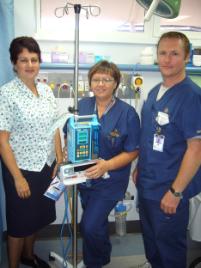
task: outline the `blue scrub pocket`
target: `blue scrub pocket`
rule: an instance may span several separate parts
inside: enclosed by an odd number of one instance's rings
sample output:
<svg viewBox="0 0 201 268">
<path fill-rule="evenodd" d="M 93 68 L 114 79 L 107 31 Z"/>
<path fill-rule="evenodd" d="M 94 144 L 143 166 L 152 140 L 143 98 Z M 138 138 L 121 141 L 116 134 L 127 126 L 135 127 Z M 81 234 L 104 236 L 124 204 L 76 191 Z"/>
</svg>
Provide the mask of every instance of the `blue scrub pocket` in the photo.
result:
<svg viewBox="0 0 201 268">
<path fill-rule="evenodd" d="M 114 137 L 116 138 L 112 138 L 110 141 L 112 151 L 116 153 L 122 152 L 123 148 L 123 146 L 122 137 Z"/>
</svg>

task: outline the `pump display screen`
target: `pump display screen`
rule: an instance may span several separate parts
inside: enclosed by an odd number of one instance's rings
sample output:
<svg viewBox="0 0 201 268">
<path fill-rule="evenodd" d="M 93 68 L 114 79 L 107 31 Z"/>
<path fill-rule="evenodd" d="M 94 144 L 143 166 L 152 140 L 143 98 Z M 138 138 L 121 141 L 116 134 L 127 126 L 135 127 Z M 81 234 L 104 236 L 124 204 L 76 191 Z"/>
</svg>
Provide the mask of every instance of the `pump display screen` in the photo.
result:
<svg viewBox="0 0 201 268">
<path fill-rule="evenodd" d="M 85 128 L 81 129 L 77 129 L 76 134 L 76 149 L 75 147 L 76 153 L 76 160 L 81 160 L 88 159 L 90 151 L 88 150 L 90 150 L 89 145 L 90 147 L 90 129 L 88 128 Z"/>
<path fill-rule="evenodd" d="M 86 144 L 88 140 L 88 132 L 86 129 L 83 131 L 78 132 L 77 139 L 78 144 Z"/>
</svg>

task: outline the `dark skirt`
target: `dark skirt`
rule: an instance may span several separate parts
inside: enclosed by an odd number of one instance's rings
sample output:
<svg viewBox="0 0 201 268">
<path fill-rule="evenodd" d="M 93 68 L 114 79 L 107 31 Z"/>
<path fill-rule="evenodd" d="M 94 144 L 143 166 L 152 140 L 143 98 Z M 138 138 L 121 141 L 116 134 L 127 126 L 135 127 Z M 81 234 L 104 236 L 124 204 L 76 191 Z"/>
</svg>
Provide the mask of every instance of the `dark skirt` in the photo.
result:
<svg viewBox="0 0 201 268">
<path fill-rule="evenodd" d="M 2 171 L 5 191 L 6 203 L 7 234 L 14 237 L 25 237 L 33 234 L 40 230 L 40 229 L 54 221 L 56 219 L 55 202 L 43 195 L 46 190 L 51 182 L 51 178 L 54 165 L 51 167 L 45 165 L 41 172 L 36 172 L 24 170 L 20 170 L 28 182 L 31 192 L 31 196 L 26 199 L 21 199 L 17 194 L 14 183 L 13 177 L 2 162 Z"/>
</svg>

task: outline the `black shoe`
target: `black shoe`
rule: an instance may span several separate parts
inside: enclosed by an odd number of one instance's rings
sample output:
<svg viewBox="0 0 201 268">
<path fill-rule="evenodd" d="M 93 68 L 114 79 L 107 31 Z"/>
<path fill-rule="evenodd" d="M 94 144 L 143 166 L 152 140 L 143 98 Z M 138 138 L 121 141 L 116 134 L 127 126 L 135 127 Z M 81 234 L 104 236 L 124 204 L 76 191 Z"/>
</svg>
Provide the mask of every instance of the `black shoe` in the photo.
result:
<svg viewBox="0 0 201 268">
<path fill-rule="evenodd" d="M 20 262 L 25 265 L 28 266 L 36 268 L 51 268 L 48 263 L 41 259 L 36 255 L 35 254 L 33 259 L 30 259 L 25 257 L 21 257 L 21 258 Z"/>
</svg>

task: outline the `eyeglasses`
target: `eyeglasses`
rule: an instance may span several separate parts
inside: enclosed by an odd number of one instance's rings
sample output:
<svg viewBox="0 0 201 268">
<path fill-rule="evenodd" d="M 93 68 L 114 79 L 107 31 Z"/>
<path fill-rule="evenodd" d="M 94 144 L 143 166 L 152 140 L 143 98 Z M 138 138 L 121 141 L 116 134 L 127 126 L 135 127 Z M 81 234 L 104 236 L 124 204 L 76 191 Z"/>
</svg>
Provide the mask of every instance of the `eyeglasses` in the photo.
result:
<svg viewBox="0 0 201 268">
<path fill-rule="evenodd" d="M 110 83 L 114 82 L 114 79 L 106 78 L 102 78 L 104 79 L 92 79 L 91 82 L 92 83 L 96 85 L 98 85 L 101 81 L 102 84 L 107 85 L 112 84 Z"/>
<path fill-rule="evenodd" d="M 27 63 L 31 62 L 31 64 L 35 64 L 39 63 L 39 59 L 37 58 L 33 58 L 29 59 L 27 58 L 23 58 L 19 57 L 18 59 L 20 63 L 25 64 L 29 64 Z"/>
</svg>

